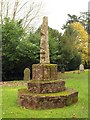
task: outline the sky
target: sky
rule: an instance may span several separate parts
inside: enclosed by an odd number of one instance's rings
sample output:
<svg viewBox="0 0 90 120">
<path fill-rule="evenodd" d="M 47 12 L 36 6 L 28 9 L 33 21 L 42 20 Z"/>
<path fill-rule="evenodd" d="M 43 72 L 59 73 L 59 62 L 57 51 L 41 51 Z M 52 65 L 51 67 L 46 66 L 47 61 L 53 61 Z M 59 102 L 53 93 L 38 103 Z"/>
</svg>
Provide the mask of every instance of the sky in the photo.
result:
<svg viewBox="0 0 90 120">
<path fill-rule="evenodd" d="M 26 7 L 23 9 L 26 10 L 27 13 L 27 8 L 29 8 L 30 3 L 34 1 L 35 3 L 42 2 L 43 6 L 40 12 L 41 12 L 41 16 L 34 24 L 36 27 L 37 28 L 41 25 L 43 16 L 47 16 L 48 18 L 48 26 L 54 29 L 56 29 L 61 32 L 62 32 L 62 29 L 61 29 L 63 25 L 64 24 L 65 24 L 68 18 L 67 14 L 75 15 L 80 16 L 80 12 L 87 12 L 88 10 L 88 3 L 90 0 L 20 0 L 22 5 L 24 3 L 27 1 L 29 1 L 29 3 L 26 9 Z M 6 2 L 7 1 L 11 1 L 10 10 L 11 15 L 13 11 L 12 12 L 13 7 L 12 2 L 13 4 L 15 0 L 2 0 Z M 24 15 L 23 12 L 19 14 L 19 17 Z"/>
<path fill-rule="evenodd" d="M 72 15 L 74 14 L 79 16 L 80 14 L 80 12 L 87 12 L 88 10 L 88 4 L 89 0 L 43 0 L 44 4 L 44 12 L 45 16 L 48 16 L 48 24 L 51 28 L 56 29 L 60 31 L 62 31 L 61 29 L 63 25 L 64 24 L 65 24 L 68 17 L 67 18 L 67 14 L 71 14 Z"/>
</svg>

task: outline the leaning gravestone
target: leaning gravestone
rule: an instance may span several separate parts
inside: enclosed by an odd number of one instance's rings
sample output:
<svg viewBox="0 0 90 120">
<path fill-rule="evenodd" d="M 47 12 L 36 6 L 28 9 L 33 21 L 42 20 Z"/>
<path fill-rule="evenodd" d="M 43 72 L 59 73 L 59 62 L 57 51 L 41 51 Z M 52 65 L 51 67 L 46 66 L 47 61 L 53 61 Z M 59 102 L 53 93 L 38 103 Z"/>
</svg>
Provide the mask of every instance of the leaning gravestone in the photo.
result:
<svg viewBox="0 0 90 120">
<path fill-rule="evenodd" d="M 84 65 L 82 64 L 80 64 L 79 69 L 80 71 L 84 71 Z"/>
<path fill-rule="evenodd" d="M 41 26 L 41 31 L 40 48 L 40 63 L 38 64 L 33 64 L 32 67 L 32 80 L 29 81 L 27 85 L 28 85 L 28 88 L 26 89 L 20 89 L 19 92 L 18 97 L 18 101 L 19 105 L 24 107 L 27 108 L 40 109 L 55 108 L 67 106 L 77 102 L 78 100 L 78 91 L 75 90 L 71 88 L 66 88 L 65 85 L 65 81 L 61 80 L 58 80 L 57 75 L 57 64 L 50 64 L 49 52 L 48 35 L 48 19 L 49 18 L 45 17 L 43 18 L 43 22 Z"/>
<path fill-rule="evenodd" d="M 24 80 L 30 80 L 30 69 L 29 68 L 25 68 L 24 71 Z"/>
</svg>

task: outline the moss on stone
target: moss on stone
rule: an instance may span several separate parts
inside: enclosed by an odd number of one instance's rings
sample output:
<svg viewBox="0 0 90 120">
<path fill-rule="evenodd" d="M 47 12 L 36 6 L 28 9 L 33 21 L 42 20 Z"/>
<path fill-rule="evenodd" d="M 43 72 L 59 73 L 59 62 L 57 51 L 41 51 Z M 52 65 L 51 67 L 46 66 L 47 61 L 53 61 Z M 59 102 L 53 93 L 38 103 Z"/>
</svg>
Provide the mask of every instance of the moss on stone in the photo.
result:
<svg viewBox="0 0 90 120">
<path fill-rule="evenodd" d="M 44 66 L 57 66 L 57 64 L 41 64 Z"/>
<path fill-rule="evenodd" d="M 21 89 L 20 88 L 19 93 L 25 95 L 23 94 L 27 95 L 25 94 L 29 95 L 33 96 L 31 95 L 36 96 L 47 97 L 51 96 L 49 97 L 60 96 L 68 96 L 78 91 L 68 88 L 67 89 L 61 92 L 55 93 L 49 93 L 45 94 L 47 93 L 42 94 L 32 93 L 30 92 L 26 89 Z"/>
<path fill-rule="evenodd" d="M 37 65 L 46 66 L 57 66 L 57 64 L 34 64 L 31 66 L 39 66 Z"/>
<path fill-rule="evenodd" d="M 54 79 L 55 80 L 56 79 L 57 81 L 57 64 L 33 64 L 32 67 L 32 79 L 35 80 L 50 80 Z"/>
<path fill-rule="evenodd" d="M 64 81 L 62 80 L 31 80 L 28 82 L 35 83 L 48 83 L 57 82 Z"/>
</svg>

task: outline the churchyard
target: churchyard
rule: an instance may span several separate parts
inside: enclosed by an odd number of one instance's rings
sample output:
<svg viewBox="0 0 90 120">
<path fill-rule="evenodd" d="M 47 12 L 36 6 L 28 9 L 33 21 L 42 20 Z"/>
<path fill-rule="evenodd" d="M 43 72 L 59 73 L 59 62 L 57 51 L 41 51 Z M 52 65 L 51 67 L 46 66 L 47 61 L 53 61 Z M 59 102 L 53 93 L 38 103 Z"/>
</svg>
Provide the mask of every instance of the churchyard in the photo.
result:
<svg viewBox="0 0 90 120">
<path fill-rule="evenodd" d="M 88 120 L 88 96 L 89 98 L 88 89 L 88 77 L 90 70 L 89 71 L 90 65 L 90 59 L 88 56 L 88 47 L 89 41 L 88 37 L 90 34 L 90 29 L 86 29 L 88 28 L 88 17 L 89 13 L 80 13 L 80 17 L 73 15 L 67 14 L 69 18 L 67 19 L 66 23 L 62 25 L 63 32 L 53 28 L 48 25 L 49 16 L 43 16 L 42 21 L 38 28 L 31 25 L 31 23 L 35 17 L 30 18 L 30 11 L 33 16 L 31 11 L 36 12 L 32 9 L 37 8 L 31 5 L 35 4 L 33 2 L 30 6 L 30 10 L 27 9 L 27 14 L 25 14 L 23 19 L 18 18 L 16 21 L 16 12 L 18 7 L 19 1 L 18 2 L 15 0 L 14 11 L 12 15 L 13 17 L 9 18 L 8 13 L 8 7 L 9 1 L 7 4 L 7 13 L 6 17 L 2 17 L 3 15 L 1 11 L 2 39 L 2 46 L 0 50 L 4 49 L 3 50 L 1 55 L 2 59 L 2 69 L 0 73 L 2 81 L 0 83 L 0 93 L 1 91 L 0 97 L 2 98 L 0 102 L 1 109 L 0 114 L 0 118 L 17 118 L 42 118 L 40 119 L 47 118 L 71 118 L 71 120 L 75 118 L 79 120 L 79 118 L 83 118 L 84 120 Z M 6 7 L 2 1 L 1 8 L 4 9 L 3 6 Z M 23 6 L 24 6 L 28 3 L 26 2 Z M 22 7 L 19 9 L 22 11 Z M 33 14 L 37 15 L 37 11 L 36 13 Z"/>
<path fill-rule="evenodd" d="M 29 68 L 25 68 L 24 72 L 23 81 L 3 82 L 1 82 L 2 88 L 2 118 L 88 118 L 88 71 L 83 69 L 85 68 L 84 67 L 82 63 L 79 67 L 79 70 L 65 73 L 65 71 L 61 72 L 57 72 L 57 64 L 51 64 L 50 59 L 49 52 L 48 33 L 48 17 L 44 16 L 46 17 L 43 17 L 43 23 L 42 21 L 40 36 L 41 34 L 40 43 L 40 63 L 32 65 L 32 80 L 30 80 L 30 70 Z"/>
</svg>

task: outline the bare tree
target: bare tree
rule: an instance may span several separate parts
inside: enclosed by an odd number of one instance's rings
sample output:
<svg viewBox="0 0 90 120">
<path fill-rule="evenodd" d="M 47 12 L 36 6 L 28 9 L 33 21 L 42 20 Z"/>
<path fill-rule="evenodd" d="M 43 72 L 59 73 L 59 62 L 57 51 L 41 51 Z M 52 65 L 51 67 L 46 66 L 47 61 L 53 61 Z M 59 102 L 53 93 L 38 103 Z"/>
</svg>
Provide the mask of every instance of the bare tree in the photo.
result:
<svg viewBox="0 0 90 120">
<path fill-rule="evenodd" d="M 19 3 L 19 2 L 20 1 L 16 0 L 14 4 L 13 15 L 13 19 L 15 19 L 15 15 L 16 16 Z"/>
<path fill-rule="evenodd" d="M 27 28 L 32 28 L 34 22 L 42 16 L 41 8 L 42 10 L 43 6 L 42 8 L 43 5 L 42 2 L 38 0 L 39 1 L 35 0 L 32 2 L 32 0 L 26 1 L 28 0 L 24 0 L 24 2 L 20 0 L 13 0 L 13 3 L 12 0 L 1 0 L 0 3 L 1 10 L 0 11 L 0 17 L 1 21 L 0 19 L 0 24 L 3 24 L 4 22 L 4 18 L 10 17 L 11 19 L 16 20 L 21 20 L 18 22 L 21 22 L 24 28 L 29 29 Z"/>
<path fill-rule="evenodd" d="M 2 12 L 3 4 L 3 0 L 1 0 L 0 7 L 0 21 L 2 25 L 3 23 Z"/>
</svg>

